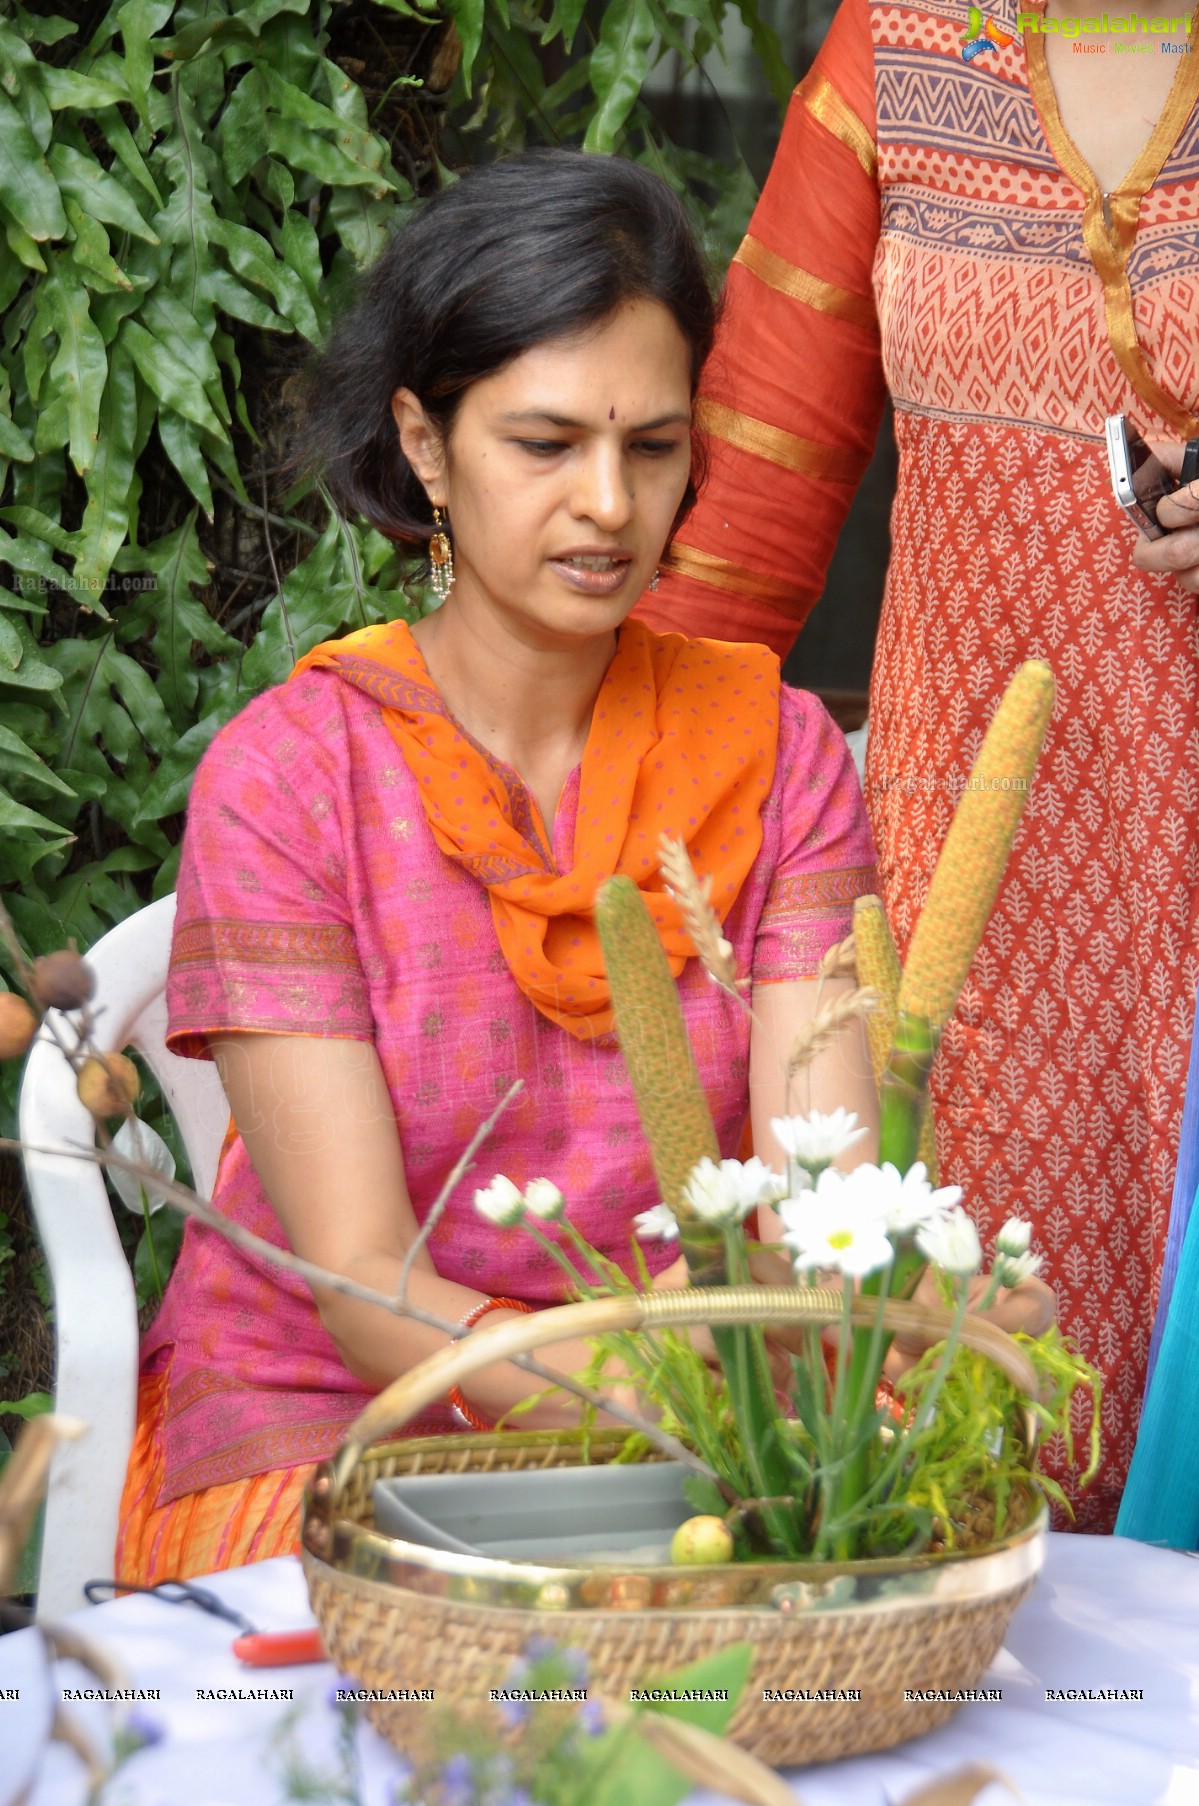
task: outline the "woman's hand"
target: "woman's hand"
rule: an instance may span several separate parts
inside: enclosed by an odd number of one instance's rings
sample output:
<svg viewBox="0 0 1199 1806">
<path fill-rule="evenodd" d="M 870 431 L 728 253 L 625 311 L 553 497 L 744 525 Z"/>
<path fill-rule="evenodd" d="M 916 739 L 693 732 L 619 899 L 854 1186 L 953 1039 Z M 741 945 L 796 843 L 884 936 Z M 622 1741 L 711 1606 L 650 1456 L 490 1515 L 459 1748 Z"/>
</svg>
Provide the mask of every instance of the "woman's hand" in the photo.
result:
<svg viewBox="0 0 1199 1806">
<path fill-rule="evenodd" d="M 1032 1278 L 1009 1290 L 1002 1290 L 994 1303 L 978 1315 L 1009 1333 L 1023 1332 L 1035 1336 L 1047 1330 L 1056 1320 L 1057 1304 L 1053 1291 L 1043 1280 Z M 887 1356 L 884 1371 L 891 1382 L 897 1382 L 941 1336 L 936 1334 L 926 1336 L 896 1333 Z M 935 1306 L 942 1303 L 933 1271 L 926 1268 L 913 1295 L 913 1303 Z M 969 1307 L 972 1311 L 990 1283 L 989 1276 L 980 1274 L 970 1280 L 968 1288 Z"/>
<path fill-rule="evenodd" d="M 1157 506 L 1157 520 L 1167 531 L 1163 537 L 1151 540 L 1139 535 L 1133 554 L 1133 563 L 1146 572 L 1173 575 L 1181 587 L 1193 593 L 1199 593 L 1199 482 L 1194 482 L 1162 499 Z M 1181 471 L 1184 448 L 1179 443 L 1156 440 L 1147 441 L 1152 451 L 1175 476 Z"/>
</svg>

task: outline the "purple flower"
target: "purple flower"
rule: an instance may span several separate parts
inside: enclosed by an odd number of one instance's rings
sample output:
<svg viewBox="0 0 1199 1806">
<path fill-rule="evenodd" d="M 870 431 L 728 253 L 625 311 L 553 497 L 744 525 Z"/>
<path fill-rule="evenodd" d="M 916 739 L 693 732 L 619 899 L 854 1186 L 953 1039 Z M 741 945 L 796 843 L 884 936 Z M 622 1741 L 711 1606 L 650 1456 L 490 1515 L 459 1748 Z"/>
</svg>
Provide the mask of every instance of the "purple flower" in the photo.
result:
<svg viewBox="0 0 1199 1806">
<path fill-rule="evenodd" d="M 152 1746 L 164 1740 L 166 1736 L 166 1728 L 154 1718 L 135 1707 L 125 1718 L 123 1727 L 124 1735 L 133 1750 Z"/>
<path fill-rule="evenodd" d="M 529 1661 L 537 1662 L 547 1660 L 556 1653 L 558 1646 L 553 1639 L 539 1634 L 535 1634 L 529 1638 L 525 1646 L 525 1653 Z"/>
<path fill-rule="evenodd" d="M 577 1715 L 579 1723 L 585 1734 L 592 1737 L 601 1735 L 606 1727 L 602 1706 L 599 1701 L 588 1700 L 582 1704 Z"/>
<path fill-rule="evenodd" d="M 355 1690 L 358 1684 L 353 1678 L 339 1672 L 330 1684 L 326 1694 L 326 1705 L 333 1710 L 341 1710 L 348 1702 L 338 1698 L 339 1691 L 346 1692 Z"/>
<path fill-rule="evenodd" d="M 577 1687 L 585 1684 L 588 1676 L 589 1664 L 586 1652 L 576 1647 L 568 1647 L 562 1650 L 562 1662 L 570 1680 L 570 1684 Z"/>
<path fill-rule="evenodd" d="M 498 1705 L 499 1716 L 507 1729 L 513 1731 L 518 1730 L 526 1724 L 530 1716 L 531 1709 L 529 1703 L 524 1701 L 510 1699 L 500 1701 Z"/>
<path fill-rule="evenodd" d="M 440 1779 L 442 1806 L 474 1806 L 476 1795 L 473 1765 L 469 1757 L 461 1752 L 449 1757 L 442 1769 Z"/>
</svg>

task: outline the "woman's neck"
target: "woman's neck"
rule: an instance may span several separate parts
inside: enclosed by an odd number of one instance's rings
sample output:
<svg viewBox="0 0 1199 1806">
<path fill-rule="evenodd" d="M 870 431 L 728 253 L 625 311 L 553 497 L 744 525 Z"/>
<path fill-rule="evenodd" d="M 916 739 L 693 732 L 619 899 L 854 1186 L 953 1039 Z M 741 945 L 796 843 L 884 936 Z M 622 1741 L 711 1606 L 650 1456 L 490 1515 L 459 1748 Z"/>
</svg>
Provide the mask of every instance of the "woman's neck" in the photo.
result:
<svg viewBox="0 0 1199 1806">
<path fill-rule="evenodd" d="M 615 633 L 560 647 L 536 646 L 520 640 L 489 616 L 467 618 L 451 598 L 443 607 L 415 624 L 413 633 L 429 673 L 450 712 L 479 744 L 518 772 L 538 802 L 548 831 L 564 781 L 582 756 L 597 695 L 615 651 Z"/>
</svg>

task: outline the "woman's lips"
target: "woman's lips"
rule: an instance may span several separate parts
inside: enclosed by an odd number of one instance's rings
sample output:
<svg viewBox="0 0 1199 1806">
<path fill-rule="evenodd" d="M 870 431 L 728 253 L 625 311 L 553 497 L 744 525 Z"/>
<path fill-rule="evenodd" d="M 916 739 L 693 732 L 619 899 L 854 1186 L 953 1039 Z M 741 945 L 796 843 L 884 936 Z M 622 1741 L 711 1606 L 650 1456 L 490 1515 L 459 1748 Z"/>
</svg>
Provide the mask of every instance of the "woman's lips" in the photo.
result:
<svg viewBox="0 0 1199 1806">
<path fill-rule="evenodd" d="M 549 560 L 550 567 L 570 586 L 581 593 L 594 596 L 606 596 L 616 593 L 625 583 L 632 561 L 630 554 L 601 555 L 580 553 Z"/>
</svg>

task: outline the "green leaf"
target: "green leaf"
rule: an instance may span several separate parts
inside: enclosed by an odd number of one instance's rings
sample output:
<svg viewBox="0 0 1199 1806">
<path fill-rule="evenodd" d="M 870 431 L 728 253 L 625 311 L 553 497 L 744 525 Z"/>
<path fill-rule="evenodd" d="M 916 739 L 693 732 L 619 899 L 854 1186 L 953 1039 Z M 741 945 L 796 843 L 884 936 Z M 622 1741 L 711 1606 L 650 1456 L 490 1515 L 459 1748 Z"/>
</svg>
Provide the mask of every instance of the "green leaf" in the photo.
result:
<svg viewBox="0 0 1199 1806">
<path fill-rule="evenodd" d="M 173 293 L 164 286 L 159 286 L 147 299 L 141 311 L 141 323 L 184 365 L 197 377 L 219 417 L 227 423 L 230 417 L 228 405 L 221 387 L 221 375 L 218 363 L 209 341 L 201 327 Z"/>
<path fill-rule="evenodd" d="M 20 263 L 26 268 L 45 275 L 47 266 L 35 240 L 14 220 L 8 219 L 5 223 L 5 235 L 10 248 Z"/>
<path fill-rule="evenodd" d="M 70 422 L 70 456 L 77 472 L 82 475 L 90 469 L 94 456 L 100 406 L 107 375 L 108 361 L 104 343 L 90 315 L 87 292 L 74 264 L 63 254 L 52 254 L 50 271 L 45 284 L 59 341 L 58 350 L 48 370 L 51 399 L 56 392 L 64 397 Z"/>
<path fill-rule="evenodd" d="M 153 1303 L 160 1297 L 178 1254 L 181 1243 L 185 1219 L 182 1213 L 166 1205 L 150 1217 L 136 1247 L 133 1266 L 138 1307 Z"/>
<path fill-rule="evenodd" d="M 750 34 L 752 45 L 768 81 L 781 116 L 788 106 L 796 78 L 784 56 L 778 35 L 771 24 L 762 15 L 756 0 L 736 0 L 739 13 Z"/>
<path fill-rule="evenodd" d="M 200 448 L 199 429 L 168 407 L 159 411 L 157 422 L 159 436 L 163 449 L 190 492 L 203 510 L 210 523 L 214 517 L 213 498 L 206 464 Z"/>
<path fill-rule="evenodd" d="M 265 289 L 271 294 L 283 316 L 292 322 L 303 335 L 313 342 L 319 337 L 318 322 L 311 302 L 299 277 L 274 255 L 272 247 L 260 234 L 227 220 L 219 220 L 214 231 L 214 239 L 225 251 L 236 274 L 244 281 Z"/>
<path fill-rule="evenodd" d="M 144 379 L 163 404 L 219 437 L 223 432 L 222 424 L 214 412 L 201 384 L 190 368 L 136 320 L 129 318 L 122 322 L 117 342 L 125 344 Z"/>
<path fill-rule="evenodd" d="M 0 414 L 0 456 L 22 462 L 30 462 L 34 456 L 33 449 L 24 433 L 17 427 L 8 414 Z"/>
<path fill-rule="evenodd" d="M 255 65 L 244 75 L 227 102 L 218 127 L 218 135 L 223 164 L 230 181 L 236 186 L 259 160 L 267 154 L 266 107 L 266 91 L 262 71 Z"/>
<path fill-rule="evenodd" d="M 126 624 L 141 630 L 152 627 L 151 648 L 159 666 L 157 689 L 173 719 L 183 724 L 189 721 L 198 696 L 199 681 L 192 650 L 197 644 L 212 656 L 240 653 L 240 644 L 217 623 L 195 591 L 206 589 L 212 578 L 199 544 L 194 510 L 182 527 L 139 553 L 139 561 L 157 576 L 156 590 L 138 597 L 126 610 Z"/>
<path fill-rule="evenodd" d="M 48 153 L 48 161 L 63 193 L 76 201 L 82 209 L 96 219 L 114 225 L 151 244 L 158 244 L 158 237 L 143 217 L 133 198 L 119 180 L 93 159 L 65 143 L 55 141 Z M 65 232 L 65 219 L 56 236 Z"/>
<path fill-rule="evenodd" d="M 36 1391 L 28 1394 L 19 1400 L 0 1401 L 0 1414 L 19 1416 L 27 1421 L 35 1416 L 52 1412 L 54 1407 L 54 1400 L 51 1394 Z"/>
<path fill-rule="evenodd" d="M 64 835 L 59 824 L 18 802 L 4 788 L 0 786 L 0 834 L 17 834 L 23 838 L 31 834 L 43 837 L 47 835 L 51 836 L 51 843 L 44 845 L 36 857 L 43 857 L 46 853 L 69 843 L 73 836 Z"/>
<path fill-rule="evenodd" d="M 0 199 L 9 215 L 36 241 L 64 236 L 66 222 L 56 181 L 26 122 L 5 94 L 0 91 Z"/>
<path fill-rule="evenodd" d="M 347 612 L 346 583 L 340 582 L 341 540 L 337 519 L 333 520 L 309 555 L 285 578 L 282 591 L 265 609 L 258 635 L 242 660 L 241 688 L 254 694 L 272 684 L 286 680 L 299 657 L 323 639 L 331 636 L 344 622 Z"/>
<path fill-rule="evenodd" d="M 0 757 L 3 761 L 4 768 L 10 777 L 22 776 L 29 781 L 73 799 L 76 793 L 12 730 L 0 723 Z M 0 619 L 0 632 L 10 625 Z"/>
<path fill-rule="evenodd" d="M 177 64 L 230 48 L 256 50 L 259 46 L 259 37 L 245 21 L 235 16 L 218 16 L 195 20 L 170 39 L 160 40 L 156 47 L 158 54 L 167 60 Z"/>
<path fill-rule="evenodd" d="M 269 100 L 283 118 L 306 126 L 315 132 L 332 132 L 337 148 L 370 177 L 381 179 L 386 146 L 380 137 L 335 111 L 324 106 L 290 82 L 286 81 L 267 65 L 264 72 Z"/>
<path fill-rule="evenodd" d="M 70 252 L 73 263 L 91 276 L 100 278 L 106 290 L 118 289 L 129 292 L 133 285 L 111 256 L 108 237 L 102 225 L 84 212 L 75 200 L 67 198 L 66 213 L 75 237 Z"/>
<path fill-rule="evenodd" d="M 78 108 L 91 112 L 108 106 L 130 101 L 129 90 L 110 80 L 102 80 L 69 68 L 43 63 L 41 67 L 41 86 L 51 109 Z"/>
<path fill-rule="evenodd" d="M 0 17 L 0 85 L 16 105 L 40 153 L 45 151 L 53 133 L 53 118 L 41 86 L 41 65 L 27 43 Z"/>
<path fill-rule="evenodd" d="M 19 666 L 24 649 L 16 628 L 0 613 L 0 671 L 14 671 Z M 0 746 L 4 744 L 2 736 L 7 730 L 0 729 Z"/>
<path fill-rule="evenodd" d="M 120 767 L 137 754 L 145 741 L 160 756 L 175 737 L 169 719 L 148 675 L 131 657 L 117 650 L 111 632 L 94 639 L 64 639 L 45 649 L 47 660 L 61 672 L 68 713 L 56 766 L 62 773 L 73 767 L 111 777 L 110 759 Z"/>
<path fill-rule="evenodd" d="M 96 122 L 119 161 L 147 195 L 156 210 L 162 208 L 163 200 L 130 131 L 118 112 L 112 109 L 104 109 L 97 117 Z"/>
<path fill-rule="evenodd" d="M 482 39 L 487 0 L 446 0 L 446 10 L 456 25 L 462 45 L 461 77 L 466 93 L 470 95 L 473 69 Z"/>
<path fill-rule="evenodd" d="M 22 618 L 18 616 L 14 618 L 6 618 L 6 625 L 15 630 L 22 644 L 22 650 L 17 666 L 0 665 L 0 684 L 38 693 L 57 692 L 63 686 L 61 674 L 41 658 L 39 649 Z"/>
<path fill-rule="evenodd" d="M 588 124 L 583 147 L 586 151 L 611 153 L 614 149 L 620 132 L 636 100 L 648 70 L 656 33 L 649 0 L 611 0 L 604 10 L 599 39 L 590 59 L 590 82 L 598 104 Z"/>
<path fill-rule="evenodd" d="M 151 46 L 150 38 L 170 20 L 175 9 L 172 0 L 127 0 L 116 14 L 124 45 L 124 60 L 130 96 L 143 123 L 148 123 L 148 93 L 153 72 L 154 52 L 157 46 Z"/>
<path fill-rule="evenodd" d="M 139 809 L 139 820 L 157 821 L 184 810 L 196 767 L 217 733 L 237 711 L 245 699 L 231 697 L 218 708 L 203 717 L 185 732 L 164 756 L 143 794 Z"/>
<path fill-rule="evenodd" d="M 108 379 L 99 417 L 96 455 L 86 480 L 87 502 L 80 530 L 81 541 L 74 572 L 75 580 L 96 593 L 103 588 L 114 558 L 129 533 L 131 503 L 136 501 L 134 449 L 137 413 L 136 383 L 133 364 L 125 345 L 120 340 L 113 346 L 108 366 Z"/>
<path fill-rule="evenodd" d="M 272 114 L 267 119 L 268 149 L 292 167 L 307 171 L 320 181 L 334 187 L 365 186 L 379 199 L 391 192 L 391 185 L 377 170 L 365 167 L 326 139 L 312 132 L 296 120 Z"/>
</svg>

